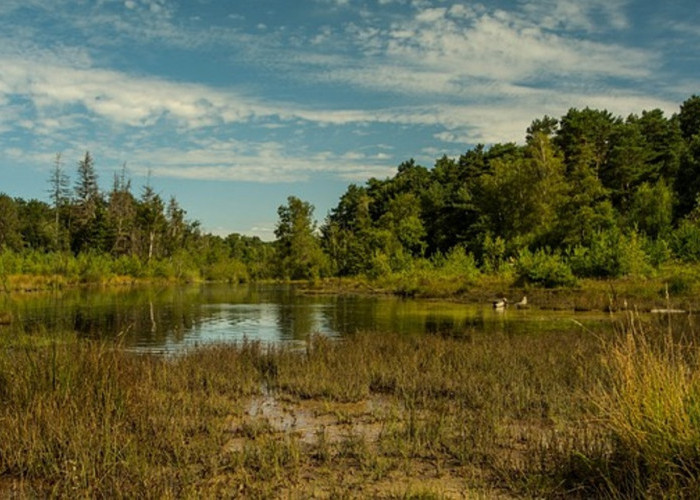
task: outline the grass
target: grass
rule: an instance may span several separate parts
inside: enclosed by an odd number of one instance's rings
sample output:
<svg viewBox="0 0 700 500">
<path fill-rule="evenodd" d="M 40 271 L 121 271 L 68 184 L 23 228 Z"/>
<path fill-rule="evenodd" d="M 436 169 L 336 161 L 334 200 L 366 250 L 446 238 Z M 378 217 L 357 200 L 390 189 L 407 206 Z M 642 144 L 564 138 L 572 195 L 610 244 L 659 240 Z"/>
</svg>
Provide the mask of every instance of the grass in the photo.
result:
<svg viewBox="0 0 700 500">
<path fill-rule="evenodd" d="M 130 353 L 113 344 L 82 340 L 4 344 L 0 353 L 0 496 L 169 498 L 180 497 L 396 498 L 509 497 L 698 497 L 700 464 L 700 357 L 691 326 L 675 327 L 662 322 L 642 325 L 634 318 L 617 334 L 603 340 L 580 332 L 543 332 L 524 335 L 474 335 L 467 340 L 441 336 L 404 336 L 366 332 L 335 341 L 320 337 L 310 339 L 302 350 L 291 346 L 265 347 L 256 343 L 202 348 L 170 358 Z"/>
<path fill-rule="evenodd" d="M 628 276 L 606 279 L 579 278 L 576 286 L 549 288 L 520 282 L 515 274 L 507 267 L 498 272 L 470 274 L 460 277 L 426 268 L 404 273 L 397 273 L 371 280 L 365 277 L 330 278 L 303 285 L 300 291 L 311 294 L 329 293 L 336 294 L 391 294 L 403 297 L 432 298 L 450 299 L 461 302 L 488 302 L 505 295 L 510 301 L 518 301 L 526 294 L 529 301 L 540 309 L 588 311 L 617 311 L 625 309 L 648 312 L 652 309 L 667 306 L 668 296 L 675 307 L 694 311 L 700 309 L 700 267 L 688 264 L 666 264 L 658 269 L 652 276 Z"/>
<path fill-rule="evenodd" d="M 609 386 L 599 388 L 595 398 L 604 427 L 609 431 L 614 445 L 610 457 L 606 457 L 606 480 L 612 491 L 621 496 L 642 493 L 649 496 L 662 496 L 670 492 L 687 498 L 700 496 L 700 371 L 700 350 L 695 337 L 675 338 L 672 330 L 647 333 L 644 328 L 632 323 L 622 338 L 612 345 L 607 360 Z"/>
</svg>

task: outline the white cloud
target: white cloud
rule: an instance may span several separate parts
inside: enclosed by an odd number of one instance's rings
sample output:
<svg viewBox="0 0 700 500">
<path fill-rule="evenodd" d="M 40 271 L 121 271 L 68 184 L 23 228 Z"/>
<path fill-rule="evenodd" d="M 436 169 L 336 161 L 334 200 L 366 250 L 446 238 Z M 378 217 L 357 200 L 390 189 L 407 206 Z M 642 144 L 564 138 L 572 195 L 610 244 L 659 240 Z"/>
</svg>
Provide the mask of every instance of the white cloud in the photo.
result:
<svg viewBox="0 0 700 500">
<path fill-rule="evenodd" d="M 521 2 L 523 10 L 530 17 L 531 21 L 545 28 L 550 29 L 584 30 L 590 32 L 599 32 L 611 27 L 620 30 L 625 29 L 630 25 L 626 11 L 628 0 L 527 0 Z"/>
<path fill-rule="evenodd" d="M 447 10 L 446 8 L 428 8 L 418 13 L 415 17 L 415 20 L 422 23 L 433 23 L 443 19 Z"/>
<path fill-rule="evenodd" d="M 382 176 L 393 168 L 381 163 L 374 164 L 374 160 L 349 154 L 336 154 L 328 152 L 293 155 L 286 151 L 286 145 L 281 143 L 241 144 L 237 143 L 208 144 L 205 148 L 181 149 L 165 148 L 139 154 L 139 169 L 151 171 L 154 176 L 186 179 L 240 181 L 271 183 L 306 181 L 317 174 L 324 173 L 332 174 L 343 179 L 361 180 L 366 179 L 368 173 Z"/>
<path fill-rule="evenodd" d="M 391 24 L 375 17 L 362 24 L 350 23 L 341 28 L 335 27 L 333 38 L 326 37 L 327 27 L 310 36 L 308 45 L 295 45 L 293 49 L 278 46 L 269 52 L 256 52 L 255 57 L 262 57 L 286 75 L 312 84 L 325 83 L 407 96 L 420 102 L 430 100 L 475 101 L 485 102 L 503 99 L 496 89 L 504 84 L 548 87 L 560 90 L 586 82 L 597 86 L 613 78 L 630 87 L 655 78 L 663 62 L 660 53 L 613 43 L 603 43 L 599 37 L 581 35 L 577 30 L 597 20 L 596 13 L 617 26 L 624 25 L 624 1 L 612 1 L 610 5 L 598 0 L 594 0 L 593 7 L 585 7 L 567 0 L 551 15 L 552 20 L 540 23 L 547 9 L 535 10 L 536 2 L 522 4 L 522 10 L 490 10 L 481 5 L 419 8 L 410 16 L 392 18 Z M 565 30 L 556 19 L 566 18 L 572 16 Z M 353 49 L 361 53 L 361 57 L 353 54 Z M 315 37 L 324 42 L 314 44 Z M 619 16 L 618 22 L 609 20 Z"/>
<path fill-rule="evenodd" d="M 511 81 L 533 78 L 539 78 L 541 74 L 571 76 L 575 78 L 604 76 L 637 77 L 648 75 L 654 63 L 654 55 L 640 50 L 575 38 L 543 31 L 539 26 L 514 12 L 495 11 L 490 13 L 474 14 L 465 21 L 443 17 L 443 10 L 430 9 L 418 13 L 414 19 L 396 25 L 385 34 L 387 41 L 385 54 L 389 61 L 408 69 L 445 74 L 452 82 L 471 77 Z M 434 21 L 426 25 L 422 19 L 426 17 Z"/>
<path fill-rule="evenodd" d="M 23 101 L 23 110 L 14 109 L 12 120 L 2 117 L 4 130 L 15 120 L 42 140 L 45 150 L 36 153 L 50 158 L 56 151 L 44 152 L 63 142 L 76 151 L 94 148 L 116 164 L 130 145 L 138 171 L 179 178 L 271 182 L 307 180 L 319 172 L 354 181 L 391 175 L 393 155 L 383 153 L 304 150 L 281 139 L 289 128 L 299 135 L 338 131 L 364 137 L 376 137 L 375 123 L 396 134 L 411 126 L 424 127 L 426 142 L 464 145 L 522 140 L 528 123 L 544 114 L 560 116 L 570 107 L 596 106 L 624 115 L 657 106 L 672 113 L 678 105 L 621 88 L 604 92 L 606 78 L 636 83 L 653 79 L 660 60 L 656 53 L 600 41 L 580 33 L 602 29 L 598 18 L 606 18 L 606 28 L 625 29 L 625 1 L 597 0 L 587 3 L 570 0 L 523 1 L 518 10 L 504 11 L 473 4 L 413 2 L 409 15 L 392 17 L 390 23 L 376 15 L 355 20 L 355 24 L 324 24 L 315 32 L 284 35 L 277 25 L 249 34 L 209 27 L 202 30 L 172 22 L 177 10 L 168 2 L 152 0 L 112 0 L 122 14 L 102 12 L 69 22 L 106 46 L 140 39 L 190 51 L 206 45 L 240 53 L 247 63 L 273 70 L 296 82 L 335 85 L 349 92 L 360 90 L 363 96 L 379 91 L 392 94 L 393 107 L 377 107 L 376 102 L 385 102 L 383 93 L 371 103 L 358 99 L 356 106 L 339 107 L 325 100 L 286 102 L 269 99 L 262 93 L 183 82 L 95 67 L 98 59 L 89 49 L 60 46 L 50 50 L 28 39 L 0 39 L 0 102 Z M 254 141 L 219 140 L 197 141 L 202 136 L 222 137 L 241 124 L 265 134 Z M 98 30 L 106 28 L 126 38 L 112 41 L 98 38 Z M 94 128 L 115 145 L 106 146 L 90 133 Z M 166 135 L 172 146 L 161 146 Z"/>
<path fill-rule="evenodd" d="M 572 106 L 600 107 L 623 115 L 658 106 L 669 113 L 675 110 L 675 103 L 632 93 L 603 94 L 567 89 L 537 89 L 511 84 L 486 81 L 457 83 L 446 80 L 435 82 L 423 75 L 411 75 L 396 67 L 374 76 L 359 71 L 352 77 L 357 81 L 373 78 L 373 83 L 384 82 L 416 88 L 426 82 L 424 90 L 464 85 L 472 100 L 464 104 L 423 104 L 381 109 L 313 109 L 293 103 L 267 102 L 232 91 L 225 91 L 198 84 L 176 83 L 154 78 L 138 77 L 110 70 L 76 68 L 68 66 L 36 64 L 32 61 L 0 57 L 0 64 L 4 70 L 0 77 L 0 99 L 19 97 L 31 101 L 36 109 L 36 115 L 28 126 L 39 136 L 65 135 L 86 126 L 86 121 L 99 120 L 134 133 L 134 129 L 163 130 L 161 125 L 169 123 L 173 133 L 181 134 L 198 129 L 215 129 L 235 123 L 248 123 L 273 131 L 287 123 L 302 126 L 358 126 L 375 123 L 399 126 L 421 126 L 441 128 L 433 136 L 442 141 L 469 144 L 480 142 L 520 141 L 530 120 L 545 114 L 559 116 Z M 280 153 L 282 146 L 261 148 L 256 145 L 257 150 L 234 165 L 223 156 L 239 155 L 242 151 L 210 144 L 205 149 L 181 151 L 168 150 L 168 154 L 177 159 L 176 166 L 163 157 L 158 162 L 148 160 L 161 174 L 192 178 L 261 180 L 265 178 L 289 181 L 306 178 L 313 170 L 328 171 L 325 162 L 333 155 L 317 153 L 309 158 L 289 158 Z M 359 156 L 333 159 L 345 161 L 339 175 L 353 175 L 353 169 L 366 169 Z M 260 163 L 279 166 L 275 172 L 261 171 Z M 74 106 L 83 107 L 90 114 L 81 116 Z M 373 168 L 383 168 L 384 156 Z M 217 149 L 226 153 L 219 157 Z"/>
<path fill-rule="evenodd" d="M 0 90 L 6 95 L 17 95 L 31 100 L 41 113 L 48 113 L 55 108 L 60 115 L 67 106 L 80 105 L 93 114 L 118 125 L 139 126 L 152 125 L 160 119 L 167 119 L 189 128 L 213 125 L 218 121 L 237 121 L 250 119 L 256 112 L 271 114 L 264 106 L 251 104 L 252 100 L 232 92 L 215 91 L 203 85 L 169 82 L 158 78 L 136 77 L 112 70 L 78 68 L 61 65 L 37 64 L 32 60 L 0 57 L 0 65 L 4 68 L 0 78 Z"/>
</svg>

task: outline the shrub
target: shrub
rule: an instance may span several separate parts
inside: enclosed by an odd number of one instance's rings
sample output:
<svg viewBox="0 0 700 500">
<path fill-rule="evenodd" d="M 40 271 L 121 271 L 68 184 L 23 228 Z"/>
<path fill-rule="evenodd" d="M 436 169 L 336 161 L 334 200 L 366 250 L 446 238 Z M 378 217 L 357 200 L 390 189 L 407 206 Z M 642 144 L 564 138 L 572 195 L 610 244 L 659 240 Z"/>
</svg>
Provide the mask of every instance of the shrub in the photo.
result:
<svg viewBox="0 0 700 500">
<path fill-rule="evenodd" d="M 516 272 L 518 280 L 522 282 L 538 284 L 549 288 L 559 286 L 572 286 L 576 284 L 576 280 L 570 268 L 559 253 L 552 254 L 543 249 L 539 249 L 533 253 L 530 250 L 526 249 L 521 251 L 516 262 Z"/>
<path fill-rule="evenodd" d="M 241 262 L 235 259 L 228 259 L 226 260 L 218 261 L 206 267 L 203 273 L 206 280 L 217 281 L 226 281 L 232 283 L 242 283 L 248 281 L 249 276 L 245 265 Z"/>
<path fill-rule="evenodd" d="M 370 264 L 367 272 L 367 276 L 372 279 L 375 279 L 389 275 L 392 270 L 389 256 L 388 256 L 383 252 L 377 251 L 369 258 Z"/>
<path fill-rule="evenodd" d="M 455 246 L 441 259 L 435 262 L 435 265 L 443 275 L 460 277 L 468 281 L 472 281 L 478 276 L 479 272 L 476 261 L 473 254 L 469 253 L 461 246 Z"/>
<path fill-rule="evenodd" d="M 113 264 L 113 270 L 116 274 L 124 276 L 130 276 L 135 278 L 144 277 L 144 272 L 143 265 L 139 257 L 123 255 L 116 259 Z"/>
<path fill-rule="evenodd" d="M 504 239 L 499 236 L 493 238 L 490 233 L 486 233 L 483 239 L 482 246 L 482 259 L 483 267 L 486 272 L 498 272 L 505 262 L 506 250 L 506 243 Z"/>
<path fill-rule="evenodd" d="M 100 283 L 106 280 L 112 275 L 111 268 L 111 258 L 105 254 L 89 253 L 81 253 L 77 258 L 80 280 L 85 283 Z"/>
<path fill-rule="evenodd" d="M 147 264 L 148 274 L 150 277 L 167 279 L 175 277 L 175 270 L 171 262 L 165 259 L 160 259 L 158 260 L 153 260 Z"/>
<path fill-rule="evenodd" d="M 8 249 L 4 249 L 0 254 L 0 276 L 5 275 L 16 274 L 20 272 L 22 267 L 20 255 Z"/>
<path fill-rule="evenodd" d="M 649 264 L 656 268 L 657 268 L 662 264 L 669 261 L 672 256 L 672 251 L 669 242 L 661 238 L 655 239 L 646 238 L 643 244 L 643 248 L 644 252 L 647 256 Z"/>
<path fill-rule="evenodd" d="M 689 220 L 684 220 L 676 230 L 672 234 L 670 245 L 675 256 L 686 261 L 696 262 L 700 261 L 700 227 L 696 223 Z"/>
<path fill-rule="evenodd" d="M 643 248 L 643 239 L 635 232 L 625 235 L 616 230 L 598 232 L 589 247 L 577 246 L 572 250 L 569 256 L 569 262 L 575 275 L 582 277 L 617 277 L 629 274 L 648 274 L 651 269 L 646 255 Z"/>
<path fill-rule="evenodd" d="M 689 293 L 692 289 L 693 285 L 698 278 L 695 276 L 690 276 L 687 274 L 674 274 L 668 278 L 664 292 L 667 290 L 670 295 L 681 295 Z"/>
</svg>

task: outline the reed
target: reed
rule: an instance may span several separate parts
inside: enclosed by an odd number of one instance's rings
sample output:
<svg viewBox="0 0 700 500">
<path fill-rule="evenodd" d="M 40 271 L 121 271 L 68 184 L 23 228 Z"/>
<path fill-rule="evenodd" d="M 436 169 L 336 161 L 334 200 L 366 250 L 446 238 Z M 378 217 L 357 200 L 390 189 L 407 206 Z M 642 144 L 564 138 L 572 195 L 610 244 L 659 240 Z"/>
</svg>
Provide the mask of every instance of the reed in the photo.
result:
<svg viewBox="0 0 700 500">
<path fill-rule="evenodd" d="M 642 326 L 633 321 L 613 338 L 600 339 L 583 331 L 534 333 L 526 335 L 405 336 L 364 332 L 337 341 L 314 336 L 303 346 L 268 347 L 258 343 L 207 347 L 168 357 L 130 353 L 116 344 L 83 340 L 4 344 L 0 351 L 0 496 L 35 497 L 292 497 L 448 498 L 465 494 L 485 498 L 502 495 L 514 497 L 589 496 L 628 497 L 666 495 L 691 498 L 698 493 L 700 392 L 697 370 L 700 358 L 689 328 L 684 334 L 662 322 Z M 252 400 L 268 412 L 250 410 Z"/>
<path fill-rule="evenodd" d="M 596 393 L 596 401 L 604 425 L 611 435 L 613 446 L 607 462 L 606 483 L 616 496 L 647 496 L 668 495 L 680 497 L 698 497 L 700 493 L 700 371 L 700 347 L 694 337 L 676 338 L 672 330 L 651 329 L 631 321 L 624 335 L 610 347 L 606 360 L 609 382 Z"/>
</svg>

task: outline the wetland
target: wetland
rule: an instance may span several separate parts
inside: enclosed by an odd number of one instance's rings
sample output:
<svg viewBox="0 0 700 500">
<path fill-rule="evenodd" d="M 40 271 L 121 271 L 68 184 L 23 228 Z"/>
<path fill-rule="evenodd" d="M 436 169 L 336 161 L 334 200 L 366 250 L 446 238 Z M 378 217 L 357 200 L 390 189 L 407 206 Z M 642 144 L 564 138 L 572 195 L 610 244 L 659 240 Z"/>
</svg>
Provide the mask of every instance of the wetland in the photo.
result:
<svg viewBox="0 0 700 500">
<path fill-rule="evenodd" d="M 288 285 L 234 286 L 216 284 L 185 287 L 84 288 L 55 293 L 5 295 L 3 308 L 13 321 L 0 327 L 0 491 L 5 497 L 250 498 L 487 498 L 676 496 L 691 497 L 698 493 L 698 353 L 693 314 L 669 315 L 539 308 L 536 297 L 526 309 L 494 310 L 489 302 L 403 299 L 389 296 L 310 294 Z"/>
</svg>

